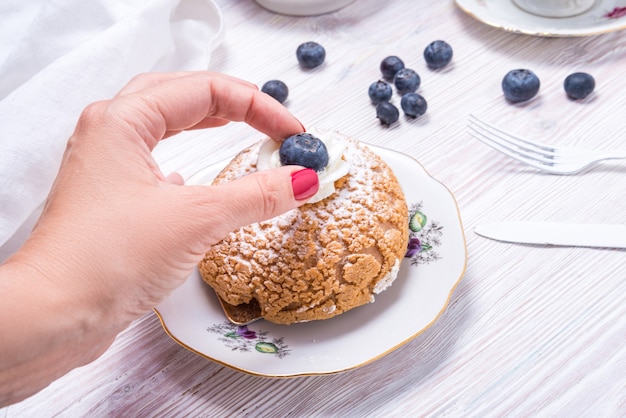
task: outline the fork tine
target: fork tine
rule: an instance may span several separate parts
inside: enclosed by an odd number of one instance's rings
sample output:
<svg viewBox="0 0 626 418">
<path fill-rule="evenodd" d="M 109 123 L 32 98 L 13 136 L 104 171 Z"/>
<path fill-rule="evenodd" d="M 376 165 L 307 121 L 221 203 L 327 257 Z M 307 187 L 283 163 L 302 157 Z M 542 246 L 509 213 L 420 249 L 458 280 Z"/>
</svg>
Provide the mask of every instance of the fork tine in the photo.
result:
<svg viewBox="0 0 626 418">
<path fill-rule="evenodd" d="M 546 171 L 553 171 L 550 167 L 555 164 L 552 160 L 544 161 L 535 157 L 524 154 L 504 146 L 500 143 L 495 141 L 481 132 L 470 126 L 470 134 L 474 137 L 497 151 L 525 164 Z"/>
<path fill-rule="evenodd" d="M 471 113 L 469 116 L 471 122 L 475 124 L 484 130 L 492 133 L 495 132 L 504 140 L 518 147 L 537 152 L 539 152 L 535 150 L 540 149 L 545 151 L 551 155 L 555 151 L 554 147 L 545 144 L 527 140 L 508 133 L 479 119 Z M 526 148 L 521 144 L 525 144 L 533 148 Z"/>
<path fill-rule="evenodd" d="M 507 145 L 506 147 L 527 157 L 553 165 L 557 163 L 577 163 L 581 158 L 588 157 L 593 151 L 589 150 L 569 148 L 568 147 L 556 148 L 552 146 L 537 142 L 530 141 L 510 134 L 477 118 L 473 115 L 469 115 L 470 128 L 476 130 L 476 126 L 481 130 L 480 134 L 484 137 L 499 143 L 504 147 L 506 142 L 516 148 L 512 148 Z M 532 155 L 529 153 L 535 153 L 538 155 Z M 523 145 L 528 144 L 530 147 Z M 520 151 L 528 151 L 528 153 Z"/>
<path fill-rule="evenodd" d="M 534 149 L 518 144 L 516 141 L 501 137 L 498 132 L 502 132 L 502 135 L 506 135 L 515 139 L 514 137 L 494 128 L 497 132 L 493 132 L 483 121 L 479 124 L 474 122 L 479 120 L 474 117 L 474 120 L 470 119 L 470 134 L 482 142 L 503 153 L 524 163 L 533 165 L 538 168 L 542 168 L 546 165 L 551 166 L 555 164 L 555 154 Z"/>
<path fill-rule="evenodd" d="M 468 127 L 470 135 L 496 150 L 514 159 L 541 170 L 555 174 L 572 174 L 577 173 L 600 161 L 614 159 L 626 159 L 626 153 L 619 151 L 610 151 L 590 150 L 568 147 L 553 147 L 519 138 L 479 120 L 478 118 L 470 114 Z"/>
</svg>

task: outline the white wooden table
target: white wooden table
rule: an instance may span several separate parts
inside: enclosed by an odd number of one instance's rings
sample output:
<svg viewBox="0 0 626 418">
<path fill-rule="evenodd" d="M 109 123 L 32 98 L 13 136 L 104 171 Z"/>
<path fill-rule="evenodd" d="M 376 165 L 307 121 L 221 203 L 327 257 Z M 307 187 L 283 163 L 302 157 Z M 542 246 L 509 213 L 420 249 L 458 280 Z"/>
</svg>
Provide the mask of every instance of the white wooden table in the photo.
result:
<svg viewBox="0 0 626 418">
<path fill-rule="evenodd" d="M 596 148 L 626 148 L 626 31 L 584 38 L 543 38 L 511 34 L 482 24 L 458 9 L 452 1 L 358 0 L 337 13 L 304 19 L 267 13 L 250 0 L 219 0 L 227 28 L 224 43 L 213 55 L 211 68 L 260 84 L 275 77 L 284 80 L 291 90 L 286 106 L 308 126 L 330 127 L 367 142 L 401 151 L 419 160 L 433 177 L 446 184 L 458 200 L 467 239 L 468 261 L 466 273 L 444 314 L 430 329 L 399 349 L 361 368 L 333 375 L 280 379 L 257 378 L 219 365 L 184 349 L 165 334 L 156 315 L 150 312 L 130 326 L 98 361 L 72 372 L 25 401 L 0 410 L 0 417 L 81 416 L 510 416 L 616 417 L 626 416 L 626 251 L 505 244 L 475 236 L 472 229 L 479 222 L 515 219 L 623 223 L 626 210 L 626 164 L 612 163 L 572 176 L 546 175 L 521 165 L 481 144 L 466 132 L 467 117 L 470 112 L 513 133 L 546 142 Z M 413 121 L 403 118 L 389 129 L 380 125 L 367 96 L 368 85 L 379 78 L 378 64 L 386 55 L 398 55 L 422 76 L 421 94 L 429 101 L 428 114 Z M 199 140 L 180 141 L 194 157 L 201 149 L 209 163 L 229 156 L 260 137 L 247 126 L 237 124 L 199 134 Z M 514 68 L 530 68 L 542 79 L 539 97 L 526 104 L 511 105 L 503 99 L 500 84 L 505 73 Z M 567 100 L 562 87 L 564 77 L 577 70 L 592 73 L 598 83 L 593 98 L 580 103 Z M 421 55 L 425 45 L 436 39 L 445 39 L 454 49 L 453 63 L 443 71 L 429 71 Z M 328 51 L 325 66 L 313 71 L 300 70 L 294 52 L 302 41 L 319 41 Z M 164 170 L 194 171 L 177 160 L 162 158 Z M 157 155 L 166 155 L 165 149 L 157 149 Z"/>
</svg>

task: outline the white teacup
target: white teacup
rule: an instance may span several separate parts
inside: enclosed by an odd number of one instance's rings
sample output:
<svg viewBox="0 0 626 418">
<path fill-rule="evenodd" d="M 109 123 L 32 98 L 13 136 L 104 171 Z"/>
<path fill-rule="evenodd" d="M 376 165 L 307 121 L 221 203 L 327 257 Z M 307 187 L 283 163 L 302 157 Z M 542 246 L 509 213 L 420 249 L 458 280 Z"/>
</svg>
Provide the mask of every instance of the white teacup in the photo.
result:
<svg viewBox="0 0 626 418">
<path fill-rule="evenodd" d="M 516 5 L 523 10 L 536 15 L 546 17 L 569 17 L 581 14 L 590 9 L 594 4 L 596 0 L 512 0 Z"/>
</svg>

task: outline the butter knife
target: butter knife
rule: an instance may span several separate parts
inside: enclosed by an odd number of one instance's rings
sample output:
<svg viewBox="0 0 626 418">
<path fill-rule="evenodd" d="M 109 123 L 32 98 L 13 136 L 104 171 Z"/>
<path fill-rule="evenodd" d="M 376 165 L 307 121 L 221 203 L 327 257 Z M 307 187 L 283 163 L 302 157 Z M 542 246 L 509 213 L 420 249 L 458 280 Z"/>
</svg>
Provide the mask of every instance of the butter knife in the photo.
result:
<svg viewBox="0 0 626 418">
<path fill-rule="evenodd" d="M 626 225 L 620 224 L 561 223 L 553 222 L 512 221 L 480 224 L 475 227 L 474 232 L 484 237 L 501 241 L 519 243 L 565 246 L 599 247 L 610 248 L 626 248 Z"/>
</svg>

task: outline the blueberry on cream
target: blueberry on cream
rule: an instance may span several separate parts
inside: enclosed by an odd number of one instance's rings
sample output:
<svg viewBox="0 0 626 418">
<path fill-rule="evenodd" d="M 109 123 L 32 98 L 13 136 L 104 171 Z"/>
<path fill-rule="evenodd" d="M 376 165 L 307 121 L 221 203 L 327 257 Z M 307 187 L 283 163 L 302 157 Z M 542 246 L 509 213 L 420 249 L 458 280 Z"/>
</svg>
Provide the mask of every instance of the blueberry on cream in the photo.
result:
<svg viewBox="0 0 626 418">
<path fill-rule="evenodd" d="M 312 129 L 311 131 L 293 135 L 280 143 L 270 139 L 266 140 L 260 147 L 257 164 L 257 170 L 264 170 L 279 167 L 285 165 L 300 165 L 317 171 L 320 185 L 318 193 L 307 202 L 314 203 L 322 200 L 332 195 L 335 191 L 334 183 L 349 173 L 351 165 L 345 160 L 343 155 L 347 145 L 341 137 L 330 132 L 318 132 Z"/>
<path fill-rule="evenodd" d="M 319 138 L 309 133 L 305 132 L 290 136 L 281 143 L 279 150 L 279 157 L 282 165 L 300 165 L 314 170 L 319 172 L 326 168 L 329 160 L 328 152 L 324 143 Z"/>
</svg>

